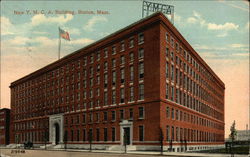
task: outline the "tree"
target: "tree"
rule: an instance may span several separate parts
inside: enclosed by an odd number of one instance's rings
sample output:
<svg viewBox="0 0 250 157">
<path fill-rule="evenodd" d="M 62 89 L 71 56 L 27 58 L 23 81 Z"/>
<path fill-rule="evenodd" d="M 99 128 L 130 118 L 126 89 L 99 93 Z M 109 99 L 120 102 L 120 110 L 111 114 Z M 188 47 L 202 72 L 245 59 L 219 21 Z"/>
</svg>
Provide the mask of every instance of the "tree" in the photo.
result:
<svg viewBox="0 0 250 157">
<path fill-rule="evenodd" d="M 92 143 L 93 139 L 92 130 L 89 130 L 88 135 L 88 140 L 90 145 L 89 150 L 91 153 L 92 149 Z"/>
<path fill-rule="evenodd" d="M 237 132 L 235 126 L 235 120 L 230 128 L 230 135 L 229 136 L 233 143 L 235 141 L 237 134 Z"/>
<path fill-rule="evenodd" d="M 159 135 L 160 147 L 161 155 L 163 155 L 163 145 L 164 137 L 162 128 L 160 126 L 159 131 Z"/>
</svg>

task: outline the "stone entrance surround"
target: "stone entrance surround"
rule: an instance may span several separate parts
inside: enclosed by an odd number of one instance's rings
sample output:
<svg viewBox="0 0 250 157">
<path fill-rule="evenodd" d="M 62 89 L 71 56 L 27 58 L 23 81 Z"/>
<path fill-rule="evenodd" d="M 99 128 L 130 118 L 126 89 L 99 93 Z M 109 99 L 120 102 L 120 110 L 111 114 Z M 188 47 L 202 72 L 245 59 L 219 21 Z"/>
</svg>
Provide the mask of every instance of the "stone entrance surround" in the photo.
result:
<svg viewBox="0 0 250 157">
<path fill-rule="evenodd" d="M 63 114 L 57 114 L 49 116 L 49 140 L 54 146 L 56 143 L 56 131 L 55 124 L 58 124 L 59 126 L 59 143 L 63 144 L 61 143 L 63 143 L 63 138 L 64 130 L 63 132 L 64 128 L 63 125 L 64 121 L 63 118 Z"/>
</svg>

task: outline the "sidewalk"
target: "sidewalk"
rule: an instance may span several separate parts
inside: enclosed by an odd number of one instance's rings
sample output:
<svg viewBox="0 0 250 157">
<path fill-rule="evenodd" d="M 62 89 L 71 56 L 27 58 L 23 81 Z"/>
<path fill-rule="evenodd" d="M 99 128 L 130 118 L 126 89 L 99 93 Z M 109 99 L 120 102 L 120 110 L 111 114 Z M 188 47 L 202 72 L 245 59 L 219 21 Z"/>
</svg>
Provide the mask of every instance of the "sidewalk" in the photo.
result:
<svg viewBox="0 0 250 157">
<path fill-rule="evenodd" d="M 153 151 L 128 151 L 125 155 L 125 151 L 118 151 L 98 150 L 93 150 L 90 152 L 89 150 L 69 149 L 66 150 L 62 149 L 51 149 L 47 150 L 43 149 L 27 149 L 25 150 L 26 154 L 19 155 L 22 157 L 28 156 L 31 154 L 38 156 L 42 155 L 49 154 L 53 157 L 63 157 L 74 156 L 74 155 L 78 157 L 79 156 L 89 157 L 92 156 L 115 156 L 119 157 L 124 156 L 128 157 L 143 156 L 158 157 L 156 156 L 177 156 L 196 157 L 231 157 L 231 155 L 229 154 L 217 154 L 201 153 L 181 152 L 164 152 L 163 155 L 159 152 Z M 9 152 L 16 149 L 0 148 L 1 152 L 6 155 L 15 156 Z M 250 157 L 249 155 L 234 155 L 234 157 Z M 49 157 L 51 156 L 47 156 L 45 157 Z"/>
</svg>

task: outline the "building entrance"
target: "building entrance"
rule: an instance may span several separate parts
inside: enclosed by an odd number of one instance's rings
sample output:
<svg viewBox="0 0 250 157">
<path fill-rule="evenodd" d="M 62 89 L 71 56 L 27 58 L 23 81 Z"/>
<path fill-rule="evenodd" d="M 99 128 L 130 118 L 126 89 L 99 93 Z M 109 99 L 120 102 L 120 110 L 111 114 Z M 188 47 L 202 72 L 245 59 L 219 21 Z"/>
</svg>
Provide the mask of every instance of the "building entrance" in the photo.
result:
<svg viewBox="0 0 250 157">
<path fill-rule="evenodd" d="M 60 138 L 60 131 L 59 124 L 57 123 L 54 124 L 55 130 L 55 143 L 56 145 L 59 144 Z"/>
<path fill-rule="evenodd" d="M 132 142 L 133 138 L 133 122 L 126 120 L 122 120 L 124 121 L 120 122 L 120 144 L 123 145 L 132 145 L 133 141 Z"/>
<path fill-rule="evenodd" d="M 130 127 L 126 127 L 122 129 L 124 129 L 124 144 L 129 145 L 130 145 Z"/>
<path fill-rule="evenodd" d="M 63 143 L 63 114 L 58 114 L 54 115 L 50 115 L 49 118 L 49 141 L 54 145 L 60 144 Z"/>
</svg>

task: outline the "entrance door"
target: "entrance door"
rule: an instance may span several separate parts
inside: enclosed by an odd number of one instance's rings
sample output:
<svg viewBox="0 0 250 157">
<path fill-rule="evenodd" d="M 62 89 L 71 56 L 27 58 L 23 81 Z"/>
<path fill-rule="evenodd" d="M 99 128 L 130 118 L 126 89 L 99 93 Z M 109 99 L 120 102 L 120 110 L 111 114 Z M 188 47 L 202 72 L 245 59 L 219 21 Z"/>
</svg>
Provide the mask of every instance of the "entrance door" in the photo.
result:
<svg viewBox="0 0 250 157">
<path fill-rule="evenodd" d="M 59 125 L 57 122 L 55 125 L 55 143 L 56 145 L 59 144 L 60 136 Z"/>
<path fill-rule="evenodd" d="M 130 145 L 130 127 L 125 127 L 124 130 L 124 135 L 123 140 L 124 138 L 124 145 L 126 142 L 126 145 Z"/>
</svg>

